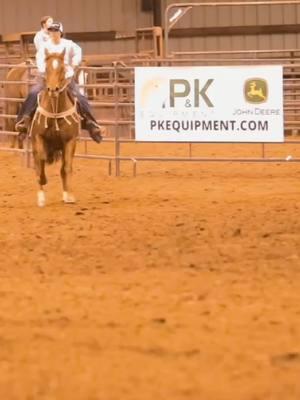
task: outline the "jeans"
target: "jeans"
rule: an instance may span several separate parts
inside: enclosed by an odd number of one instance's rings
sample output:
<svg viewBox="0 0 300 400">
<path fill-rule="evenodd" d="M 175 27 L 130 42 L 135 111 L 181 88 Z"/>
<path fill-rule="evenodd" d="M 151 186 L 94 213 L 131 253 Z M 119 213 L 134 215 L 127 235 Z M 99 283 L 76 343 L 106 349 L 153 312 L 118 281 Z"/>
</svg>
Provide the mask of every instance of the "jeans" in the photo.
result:
<svg viewBox="0 0 300 400">
<path fill-rule="evenodd" d="M 23 116 L 31 116 L 34 112 L 37 106 L 37 98 L 39 93 L 45 88 L 45 82 L 40 76 L 35 84 L 31 89 L 27 97 L 23 103 L 21 108 L 17 117 L 17 123 L 22 120 Z M 87 98 L 83 95 L 82 95 L 76 82 L 72 79 L 68 87 L 69 92 L 77 99 L 79 107 L 79 111 L 80 115 L 84 118 L 83 123 L 83 128 L 85 129 L 87 121 L 92 121 L 96 124 L 96 120 L 92 114 L 91 108 Z"/>
<path fill-rule="evenodd" d="M 84 119 L 82 124 L 84 129 L 87 121 L 92 121 L 96 123 L 96 120 L 92 114 L 92 111 L 89 103 L 87 98 L 79 91 L 79 88 L 73 78 L 70 83 L 68 88 L 71 94 L 77 99 L 79 106 L 79 112 L 80 114 Z"/>
<path fill-rule="evenodd" d="M 27 116 L 31 116 L 34 112 L 37 106 L 37 99 L 38 95 L 40 92 L 44 87 L 44 81 L 40 77 L 32 88 L 31 88 L 27 97 L 23 103 L 17 117 L 17 122 L 19 122 L 25 115 Z"/>
</svg>

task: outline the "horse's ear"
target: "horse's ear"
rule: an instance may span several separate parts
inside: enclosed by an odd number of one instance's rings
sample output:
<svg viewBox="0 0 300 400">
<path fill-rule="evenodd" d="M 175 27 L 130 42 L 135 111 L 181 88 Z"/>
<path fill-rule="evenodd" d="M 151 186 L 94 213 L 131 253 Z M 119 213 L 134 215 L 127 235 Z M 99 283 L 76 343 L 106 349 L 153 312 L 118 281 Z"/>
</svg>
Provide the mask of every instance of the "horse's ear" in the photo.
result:
<svg viewBox="0 0 300 400">
<path fill-rule="evenodd" d="M 64 58 L 66 52 L 66 48 L 64 48 L 61 54 L 61 57 Z"/>
<path fill-rule="evenodd" d="M 47 48 L 44 49 L 45 57 L 47 58 L 49 56 L 49 52 Z"/>
</svg>

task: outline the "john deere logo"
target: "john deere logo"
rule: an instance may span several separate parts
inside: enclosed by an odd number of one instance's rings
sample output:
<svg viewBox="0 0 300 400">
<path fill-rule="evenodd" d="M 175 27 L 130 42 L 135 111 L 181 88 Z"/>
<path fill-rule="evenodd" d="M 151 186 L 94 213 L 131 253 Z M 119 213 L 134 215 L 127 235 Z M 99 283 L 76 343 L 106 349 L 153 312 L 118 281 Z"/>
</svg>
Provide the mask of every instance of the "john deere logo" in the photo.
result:
<svg viewBox="0 0 300 400">
<path fill-rule="evenodd" d="M 253 78 L 247 80 L 244 85 L 244 94 L 246 101 L 257 104 L 260 103 L 266 102 L 268 97 L 268 87 L 267 83 L 268 82 L 263 79 L 257 78 Z"/>
</svg>

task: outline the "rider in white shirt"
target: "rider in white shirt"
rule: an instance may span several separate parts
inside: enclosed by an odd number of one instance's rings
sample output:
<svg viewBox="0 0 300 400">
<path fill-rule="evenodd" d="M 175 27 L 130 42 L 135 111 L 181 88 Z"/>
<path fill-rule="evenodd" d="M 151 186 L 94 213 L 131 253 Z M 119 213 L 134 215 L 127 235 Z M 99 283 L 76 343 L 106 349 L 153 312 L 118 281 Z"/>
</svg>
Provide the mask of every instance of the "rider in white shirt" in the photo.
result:
<svg viewBox="0 0 300 400">
<path fill-rule="evenodd" d="M 39 50 L 40 46 L 49 40 L 49 35 L 48 28 L 52 25 L 53 21 L 53 18 L 50 16 L 45 16 L 43 17 L 42 17 L 40 22 L 41 24 L 41 28 L 35 35 L 33 40 L 34 42 L 35 47 L 37 51 Z"/>
<path fill-rule="evenodd" d="M 65 49 L 65 55 L 64 60 L 66 68 L 66 78 L 70 78 L 74 76 L 74 68 L 78 67 L 82 60 L 82 51 L 80 47 L 75 43 L 73 41 L 62 38 L 59 38 L 59 41 L 54 42 L 51 37 L 50 40 L 41 45 L 36 55 L 36 63 L 38 70 L 41 74 L 45 73 L 46 66 L 45 61 L 45 48 L 50 53 L 62 53 Z"/>
<path fill-rule="evenodd" d="M 66 67 L 66 78 L 73 78 L 74 72 L 74 68 L 78 67 L 82 59 L 82 52 L 80 47 L 75 43 L 73 41 L 62 38 L 63 31 L 63 27 L 61 23 L 55 22 L 48 28 L 50 39 L 41 45 L 40 46 L 36 55 L 36 62 L 38 70 L 40 74 L 38 81 L 31 90 L 23 104 L 17 118 L 16 129 L 21 133 L 26 133 L 32 116 L 37 106 L 37 97 L 40 91 L 44 89 L 44 81 L 43 76 L 45 72 L 45 49 L 50 53 L 61 53 L 65 48 L 65 55 L 64 59 Z M 81 94 L 74 80 L 72 79 L 69 85 L 69 89 L 73 96 L 77 98 L 79 106 L 79 111 L 83 119 L 82 128 L 87 129 L 92 139 L 98 143 L 102 140 L 101 129 L 97 123 L 92 113 L 90 106 L 86 97 Z"/>
</svg>

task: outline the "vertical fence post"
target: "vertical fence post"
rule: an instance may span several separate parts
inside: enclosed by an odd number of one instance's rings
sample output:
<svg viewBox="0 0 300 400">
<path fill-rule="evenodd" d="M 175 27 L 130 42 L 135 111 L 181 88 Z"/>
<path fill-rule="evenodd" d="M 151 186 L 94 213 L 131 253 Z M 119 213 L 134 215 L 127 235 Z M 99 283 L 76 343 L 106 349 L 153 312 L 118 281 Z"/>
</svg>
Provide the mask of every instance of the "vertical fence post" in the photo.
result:
<svg viewBox="0 0 300 400">
<path fill-rule="evenodd" d="M 119 124 L 119 92 L 118 77 L 118 73 L 117 64 L 115 61 L 114 66 L 114 99 L 115 103 L 114 107 L 115 125 L 115 175 L 116 177 L 120 176 L 120 150 L 119 131 L 120 133 Z"/>
<path fill-rule="evenodd" d="M 27 132 L 25 143 L 25 164 L 28 169 L 31 165 L 31 148 L 30 143 L 31 145 L 31 139 L 29 136 L 30 132 Z M 31 69 L 30 64 L 27 69 L 27 92 L 29 92 L 30 88 L 31 73 Z M 29 127 L 30 129 L 30 126 Z"/>
<path fill-rule="evenodd" d="M 262 143 L 262 157 L 264 160 L 265 156 L 265 143 Z"/>
<path fill-rule="evenodd" d="M 29 168 L 31 165 L 31 158 L 30 139 L 28 134 L 26 135 L 25 148 L 25 163 L 27 168 Z"/>
</svg>

